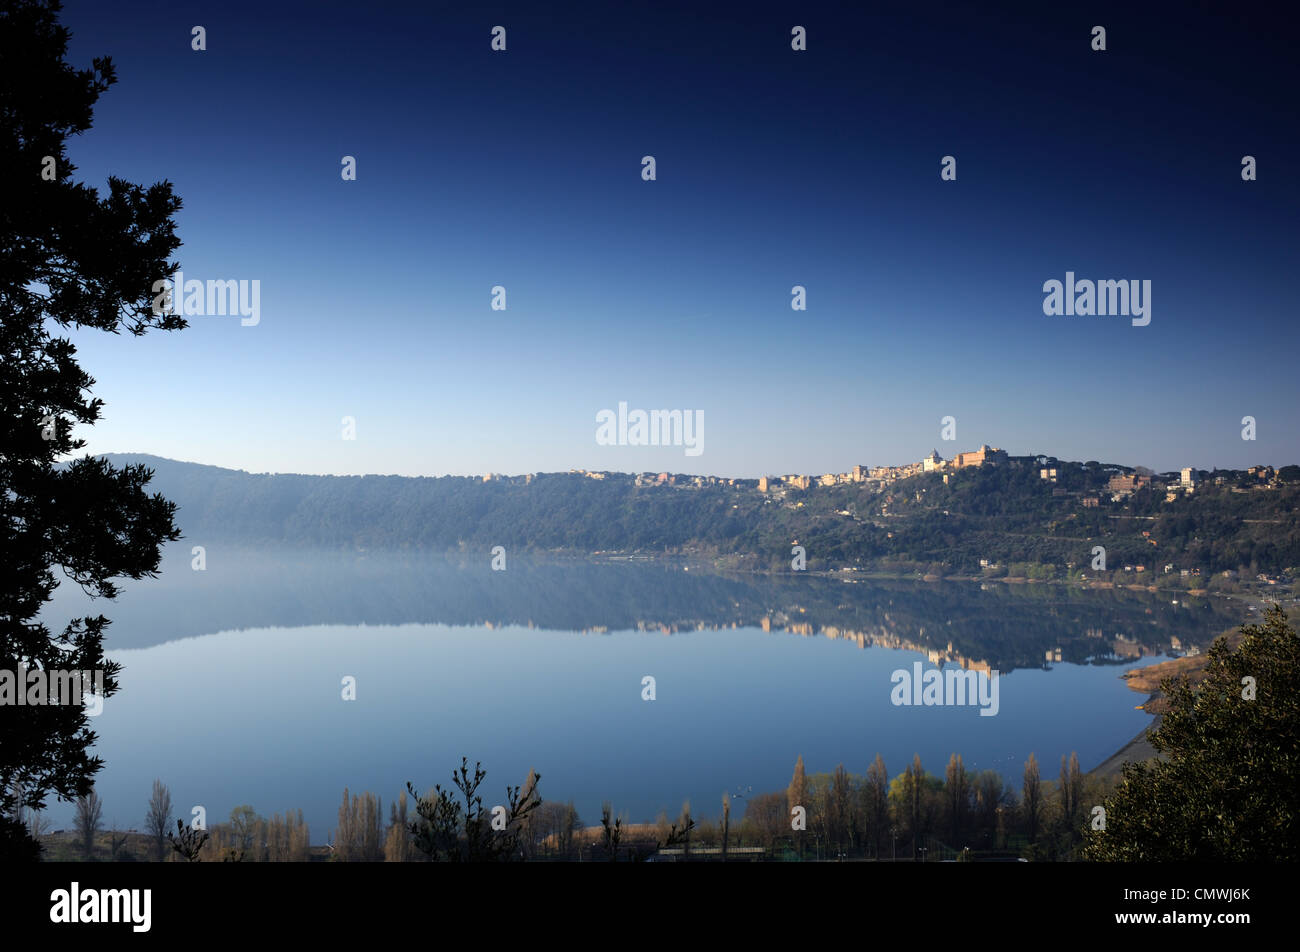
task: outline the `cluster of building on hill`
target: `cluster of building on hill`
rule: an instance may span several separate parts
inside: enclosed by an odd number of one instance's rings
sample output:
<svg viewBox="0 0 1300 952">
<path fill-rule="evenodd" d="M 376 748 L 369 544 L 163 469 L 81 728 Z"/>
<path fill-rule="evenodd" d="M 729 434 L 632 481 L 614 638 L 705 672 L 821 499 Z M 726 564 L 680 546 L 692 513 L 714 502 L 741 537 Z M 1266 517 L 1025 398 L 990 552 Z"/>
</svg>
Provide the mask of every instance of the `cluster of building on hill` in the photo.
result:
<svg viewBox="0 0 1300 952">
<path fill-rule="evenodd" d="M 701 488 L 708 486 L 739 486 L 747 483 L 752 484 L 754 480 L 748 480 L 711 476 L 672 474 L 666 472 L 657 474 L 647 473 L 635 474 L 634 484 L 639 487 L 661 485 L 682 487 Z M 585 473 L 589 478 L 604 478 L 604 474 Z"/>
<path fill-rule="evenodd" d="M 1012 457 L 1004 450 L 984 444 L 977 450 L 957 453 L 952 459 L 943 459 L 935 449 L 920 461 L 899 466 L 854 466 L 851 471 L 839 474 L 764 476 L 757 480 L 661 472 L 629 474 L 572 468 L 568 474 L 596 480 L 615 478 L 632 479 L 636 487 L 666 486 L 680 488 L 701 488 L 716 486 L 756 489 L 762 494 L 855 484 L 879 489 L 899 480 L 930 472 L 941 472 L 946 483 L 952 471 L 988 465 L 1038 465 L 1042 481 L 1056 483 L 1065 466 L 1046 457 Z M 1247 487 L 1240 486 L 1239 474 L 1206 474 L 1191 467 L 1184 467 L 1180 473 L 1154 474 L 1139 471 L 1124 473 L 1113 469 L 1105 490 L 1070 494 L 1065 488 L 1053 488 L 1053 496 L 1080 495 L 1082 506 L 1089 508 L 1098 506 L 1106 494 L 1113 502 L 1120 502 L 1135 492 L 1149 488 L 1165 492 L 1167 503 L 1194 492 L 1198 486 L 1210 482 L 1216 485 L 1232 484 L 1234 491 L 1244 492 L 1251 488 L 1275 488 L 1279 483 L 1278 474 L 1271 465 L 1246 469 Z M 489 473 L 482 477 L 483 482 L 500 482 L 528 485 L 538 474 L 507 476 Z"/>
<path fill-rule="evenodd" d="M 1198 487 L 1209 483 L 1220 486 L 1232 483 L 1234 492 L 1245 492 L 1252 488 L 1263 489 L 1277 488 L 1278 482 L 1277 473 L 1272 466 L 1252 466 L 1245 472 L 1249 482 L 1247 486 L 1236 485 L 1239 481 L 1228 475 L 1216 474 L 1205 476 L 1192 467 L 1184 467 L 1179 473 L 1155 474 L 1136 472 L 1129 474 L 1116 474 L 1109 479 L 1106 487 L 1112 501 L 1119 502 L 1136 492 L 1148 488 L 1165 492 L 1165 502 L 1172 502 L 1181 497 L 1195 492 Z M 1056 482 L 1057 469 L 1044 467 L 1040 471 L 1040 479 Z M 1085 507 L 1096 507 L 1100 501 L 1100 494 L 1083 496 L 1082 503 Z"/>
<path fill-rule="evenodd" d="M 1193 467 L 1184 467 L 1176 479 L 1172 477 L 1157 477 L 1152 474 L 1136 472 L 1129 474 L 1116 474 L 1109 479 L 1107 486 L 1112 501 L 1119 502 L 1138 491 L 1149 488 L 1166 491 L 1166 502 L 1172 502 L 1182 495 L 1193 493 L 1201 481 Z M 1082 503 L 1086 508 L 1099 506 L 1100 494 L 1084 495 Z M 1056 468 L 1042 470 L 1039 478 L 1056 482 Z M 1215 479 L 1215 483 L 1222 484 L 1225 478 L 1220 476 Z"/>
<path fill-rule="evenodd" d="M 708 486 L 742 486 L 748 484 L 752 486 L 754 480 L 747 480 L 713 476 L 664 473 L 646 473 L 630 474 L 636 486 L 667 486 L 701 488 Z M 482 482 L 487 483 L 493 482 L 520 485 L 529 485 L 540 474 L 532 473 L 515 476 L 489 473 L 482 476 Z M 608 471 L 590 471 L 583 469 L 570 469 L 567 475 L 580 476 L 599 481 L 608 479 L 629 478 L 629 474 Z"/>
<path fill-rule="evenodd" d="M 784 489 L 796 489 L 805 490 L 818 486 L 826 487 L 847 484 L 873 483 L 883 485 L 926 472 L 955 470 L 974 466 L 1004 464 L 1011 460 L 1005 450 L 982 445 L 978 450 L 959 453 L 952 460 L 945 460 L 934 450 L 920 461 L 899 466 L 854 466 L 851 472 L 818 476 L 801 475 L 767 476 L 758 479 L 759 492 L 769 492 Z"/>
</svg>

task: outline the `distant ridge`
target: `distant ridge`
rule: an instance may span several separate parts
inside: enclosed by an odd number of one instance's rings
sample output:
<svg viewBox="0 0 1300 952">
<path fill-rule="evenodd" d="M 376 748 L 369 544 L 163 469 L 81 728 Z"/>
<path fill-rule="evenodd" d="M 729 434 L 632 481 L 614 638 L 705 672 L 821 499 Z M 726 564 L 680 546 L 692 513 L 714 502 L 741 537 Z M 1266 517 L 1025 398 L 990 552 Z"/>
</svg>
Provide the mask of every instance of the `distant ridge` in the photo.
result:
<svg viewBox="0 0 1300 952">
<path fill-rule="evenodd" d="M 792 545 L 804 547 L 808 571 L 872 568 L 926 574 L 1018 575 L 1057 580 L 1089 569 L 1097 545 L 1106 549 L 1106 572 L 1130 572 L 1117 580 L 1155 584 L 1157 574 L 1207 578 L 1212 573 L 1300 573 L 1300 467 L 1146 476 L 1133 468 L 1016 456 L 1005 463 L 848 482 L 829 476 L 805 489 L 777 482 L 760 489 L 760 480 L 660 474 L 572 472 L 479 477 L 333 476 L 292 474 L 258 474 L 144 454 L 106 454 L 115 465 L 144 464 L 156 474 L 149 488 L 178 504 L 177 522 L 186 538 L 328 547 L 464 551 L 501 545 L 516 551 L 615 552 L 716 558 L 744 567 L 790 572 Z"/>
</svg>

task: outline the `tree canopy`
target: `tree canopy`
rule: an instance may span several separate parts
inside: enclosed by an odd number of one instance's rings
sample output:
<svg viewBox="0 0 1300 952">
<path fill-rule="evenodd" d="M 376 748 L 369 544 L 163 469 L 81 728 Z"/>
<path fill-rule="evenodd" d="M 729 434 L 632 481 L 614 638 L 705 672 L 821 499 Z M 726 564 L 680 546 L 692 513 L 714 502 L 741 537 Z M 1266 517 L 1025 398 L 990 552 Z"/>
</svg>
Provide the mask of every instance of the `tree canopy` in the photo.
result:
<svg viewBox="0 0 1300 952">
<path fill-rule="evenodd" d="M 98 420 L 103 403 L 89 394 L 95 381 L 78 365 L 73 341 L 60 333 L 79 327 L 134 334 L 185 327 L 180 317 L 153 313 L 153 285 L 176 269 L 168 260 L 179 244 L 172 215 L 182 206 L 166 181 L 147 188 L 110 177 L 106 194 L 72 179 L 75 168 L 66 156 L 66 139 L 90 128 L 94 103 L 116 80 L 110 58 L 96 58 L 89 69 L 76 69 L 65 61 L 69 32 L 57 22 L 58 0 L 6 0 L 0 4 L 0 180 L 6 189 L 0 208 L 0 536 L 0 670 L 101 671 L 104 698 L 115 693 L 117 666 L 104 660 L 102 640 L 108 621 L 103 615 L 72 620 L 57 636 L 35 619 L 57 584 L 54 568 L 95 596 L 115 597 L 115 579 L 144 577 L 157 571 L 161 542 L 177 538 L 173 504 L 145 490 L 151 471 L 135 464 L 121 468 L 88 456 L 61 467 L 55 464 L 86 445 L 71 430 Z M 51 792 L 63 800 L 88 795 L 101 761 L 90 752 L 95 739 L 84 707 L 66 704 L 0 706 L 0 814 L 41 807 Z M 19 824 L 0 823 L 0 856 L 33 856 L 32 843 Z"/>
<path fill-rule="evenodd" d="M 1197 686 L 1171 678 L 1162 685 L 1171 707 L 1150 738 L 1153 747 L 1166 758 L 1143 764 L 1125 764 L 1122 783 L 1105 803 L 1105 829 L 1090 829 L 1086 853 L 1091 859 L 1107 861 L 1290 861 L 1296 857 L 1300 842 L 1295 823 L 1300 800 L 1295 781 L 1300 767 L 1300 698 L 1295 687 L 1300 676 L 1300 640 L 1280 606 L 1273 605 L 1261 624 L 1243 626 L 1240 646 L 1234 652 L 1225 638 L 1211 645 L 1205 677 Z"/>
</svg>

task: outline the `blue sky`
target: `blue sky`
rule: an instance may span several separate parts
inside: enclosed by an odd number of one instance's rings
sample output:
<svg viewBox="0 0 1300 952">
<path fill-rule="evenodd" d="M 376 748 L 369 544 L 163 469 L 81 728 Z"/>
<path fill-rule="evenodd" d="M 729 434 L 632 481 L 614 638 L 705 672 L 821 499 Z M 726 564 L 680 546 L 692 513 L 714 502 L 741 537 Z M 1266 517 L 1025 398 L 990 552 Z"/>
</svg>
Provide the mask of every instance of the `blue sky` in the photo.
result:
<svg viewBox="0 0 1300 952">
<path fill-rule="evenodd" d="M 352 3 L 68 2 L 72 63 L 111 54 L 120 80 L 98 103 L 94 128 L 68 147 L 83 181 L 170 179 L 181 197 L 179 261 L 187 278 L 260 280 L 260 324 L 200 315 L 181 333 L 133 338 L 73 334 L 106 414 L 85 436 L 90 452 L 143 452 L 260 472 L 461 474 L 590 468 L 758 475 L 902 462 L 979 446 L 1168 468 L 1300 463 L 1294 286 L 1297 255 L 1295 64 L 1285 32 L 1264 13 L 1245 21 L 1179 6 L 1032 5 L 878 13 L 843 4 L 743 5 L 711 15 L 677 4 L 494 6 L 462 13 L 413 3 L 395 13 Z M 1151 280 L 1152 319 L 1044 316 L 1042 283 L 1070 271 L 1082 278 Z M 704 450 L 596 445 L 596 413 L 619 405 L 704 411 Z M 1257 157 L 1259 181 L 1241 181 L 1241 156 Z M 792 25 L 808 28 L 808 51 L 790 50 Z M 490 50 L 491 27 L 507 27 L 507 52 Z M 941 156 L 957 158 L 957 181 L 940 181 Z M 1090 50 L 1092 25 L 1107 27 L 1107 51 Z M 940 418 L 957 418 L 957 441 L 940 440 Z M 657 181 L 641 180 L 641 156 L 656 156 Z M 808 310 L 790 309 L 793 285 L 807 287 Z M 357 181 L 340 179 L 342 156 L 357 158 Z M 207 50 L 190 49 L 193 25 L 207 28 Z M 507 310 L 490 309 L 492 286 L 506 287 Z M 1240 439 L 1244 415 L 1257 418 L 1257 440 Z M 341 439 L 343 416 L 356 418 L 356 440 Z"/>
</svg>

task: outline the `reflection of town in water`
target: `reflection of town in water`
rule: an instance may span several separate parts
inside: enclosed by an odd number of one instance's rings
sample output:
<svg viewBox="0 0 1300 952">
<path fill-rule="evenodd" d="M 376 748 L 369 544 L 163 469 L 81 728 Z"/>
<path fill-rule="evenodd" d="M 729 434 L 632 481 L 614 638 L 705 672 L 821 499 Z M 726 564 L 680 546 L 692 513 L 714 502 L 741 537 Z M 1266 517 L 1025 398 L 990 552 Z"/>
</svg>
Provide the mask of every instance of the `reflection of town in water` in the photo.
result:
<svg viewBox="0 0 1300 952">
<path fill-rule="evenodd" d="M 115 648 L 135 648 L 232 629 L 327 624 L 440 624 L 526 627 L 610 635 L 633 629 L 675 635 L 740 628 L 919 652 L 934 662 L 982 671 L 1051 666 L 1055 663 L 1119 664 L 1146 656 L 1200 653 L 1221 633 L 1242 623 L 1240 601 L 1184 597 L 1176 604 L 1155 593 L 1122 590 L 1086 591 L 1059 585 L 1014 585 L 790 575 L 726 574 L 660 562 L 620 563 L 510 559 L 507 571 L 492 572 L 486 552 L 482 560 L 406 554 L 213 549 L 205 572 L 190 571 L 187 552 L 169 552 L 159 578 L 129 586 L 117 603 L 79 601 L 62 588 L 49 609 L 52 615 L 102 611 L 114 619 L 108 642 Z"/>
</svg>

